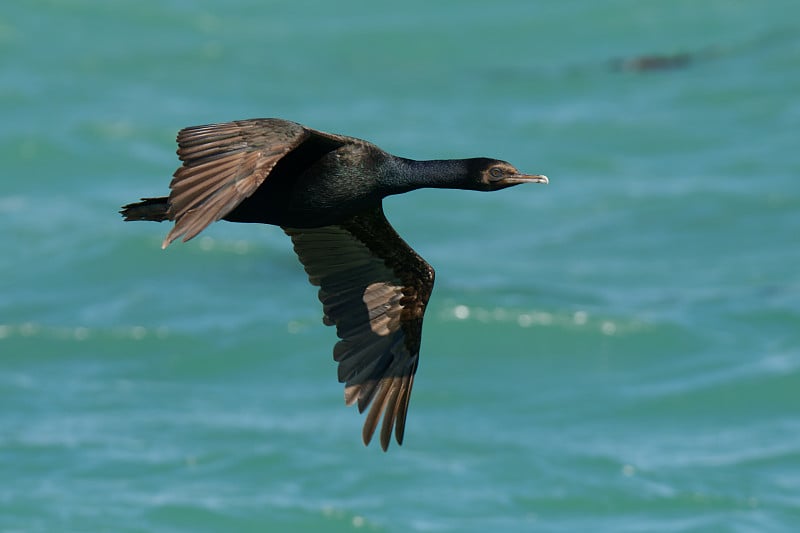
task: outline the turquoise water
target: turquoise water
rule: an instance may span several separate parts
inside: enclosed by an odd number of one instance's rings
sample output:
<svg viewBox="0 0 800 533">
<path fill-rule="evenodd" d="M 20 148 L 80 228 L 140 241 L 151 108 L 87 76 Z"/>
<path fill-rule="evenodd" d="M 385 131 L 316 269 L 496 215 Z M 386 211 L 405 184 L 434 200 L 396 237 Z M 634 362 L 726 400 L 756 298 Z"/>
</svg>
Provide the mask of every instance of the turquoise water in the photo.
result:
<svg viewBox="0 0 800 533">
<path fill-rule="evenodd" d="M 56 1 L 6 1 L 0 11 L 0 244 L 0 531 L 50 532 L 297 531 L 794 531 L 800 521 L 800 49 L 800 4 L 794 1 L 410 2 L 389 8 L 364 2 Z M 419 191 L 387 200 L 386 213 L 397 229 L 437 270 L 404 444 L 385 453 L 360 443 L 361 415 L 344 405 L 331 352 L 336 332 L 321 325 L 321 308 L 285 236 L 278 228 L 219 223 L 191 242 L 159 250 L 167 225 L 123 223 L 116 212 L 121 204 L 165 192 L 176 163 L 174 135 L 183 126 L 259 116 L 285 117 L 321 129 L 366 138 L 397 155 L 418 158 L 493 156 L 551 177 L 551 185 L 520 187 L 493 194 L 456 191 Z M 640 56 L 682 57 L 690 60 L 655 72 L 621 68 Z"/>
</svg>

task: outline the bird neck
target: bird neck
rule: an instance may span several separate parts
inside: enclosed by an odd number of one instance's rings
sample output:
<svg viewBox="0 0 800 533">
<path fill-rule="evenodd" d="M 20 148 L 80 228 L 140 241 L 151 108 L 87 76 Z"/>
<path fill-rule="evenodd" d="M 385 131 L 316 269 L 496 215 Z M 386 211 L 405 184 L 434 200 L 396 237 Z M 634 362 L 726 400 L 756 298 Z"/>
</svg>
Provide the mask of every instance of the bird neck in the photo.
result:
<svg viewBox="0 0 800 533">
<path fill-rule="evenodd" d="M 473 178 L 470 165 L 470 159 L 436 160 L 426 160 L 420 161 L 402 158 L 395 158 L 394 163 L 396 165 L 395 172 L 389 173 L 392 177 L 387 184 L 389 190 L 388 194 L 397 194 L 421 188 L 470 189 L 477 189 L 477 184 Z"/>
</svg>

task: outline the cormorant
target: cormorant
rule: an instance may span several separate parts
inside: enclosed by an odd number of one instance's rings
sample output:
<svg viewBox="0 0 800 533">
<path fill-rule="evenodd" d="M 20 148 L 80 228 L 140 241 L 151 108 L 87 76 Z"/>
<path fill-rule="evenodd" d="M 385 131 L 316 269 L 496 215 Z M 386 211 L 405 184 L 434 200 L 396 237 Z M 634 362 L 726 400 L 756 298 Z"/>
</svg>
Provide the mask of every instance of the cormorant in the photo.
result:
<svg viewBox="0 0 800 533">
<path fill-rule="evenodd" d="M 384 451 L 388 448 L 393 427 L 397 443 L 402 444 L 409 400 L 419 355 L 423 315 L 434 284 L 434 269 L 401 239 L 383 215 L 382 198 L 424 187 L 492 191 L 524 183 L 548 183 L 547 176 L 523 174 L 507 162 L 485 158 L 420 161 L 393 156 L 373 144 L 357 138 L 322 132 L 283 119 L 263 118 L 184 128 L 177 136 L 178 155 L 183 164 L 174 174 L 169 197 L 149 198 L 123 206 L 121 212 L 126 220 L 175 221 L 163 242 L 162 249 L 178 238 L 188 241 L 217 219 L 278 225 L 291 237 L 295 250 L 313 285 L 318 286 L 326 325 L 335 325 L 339 339 L 332 353 L 338 364 L 338 379 L 345 384 L 345 403 L 356 403 L 361 413 L 371 404 L 362 432 L 365 445 L 370 441 L 383 413 L 380 442 Z"/>
</svg>

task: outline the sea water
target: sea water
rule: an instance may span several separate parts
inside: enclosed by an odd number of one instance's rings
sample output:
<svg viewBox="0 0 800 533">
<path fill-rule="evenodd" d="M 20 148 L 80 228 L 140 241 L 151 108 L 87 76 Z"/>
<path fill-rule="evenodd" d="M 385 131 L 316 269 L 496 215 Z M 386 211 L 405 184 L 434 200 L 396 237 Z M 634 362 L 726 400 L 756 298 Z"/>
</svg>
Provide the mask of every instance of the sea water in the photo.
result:
<svg viewBox="0 0 800 533">
<path fill-rule="evenodd" d="M 0 532 L 424 531 L 795 531 L 800 521 L 800 4 L 794 1 L 587 1 L 335 2 L 11 0 L 0 9 L 0 473 Z M 336 331 L 322 325 L 320 305 L 285 235 L 276 227 L 219 223 L 191 242 L 159 249 L 168 224 L 122 223 L 118 208 L 143 196 L 165 195 L 176 165 L 174 134 L 184 126 L 263 116 L 285 117 L 319 129 L 365 138 L 396 155 L 420 159 L 485 156 L 508 160 L 525 172 L 548 174 L 551 185 L 522 186 L 491 194 L 439 190 L 417 191 L 386 200 L 385 213 L 398 231 L 438 272 L 426 318 L 420 360 L 402 448 L 393 443 L 388 453 L 359 441 L 363 416 L 345 406 L 331 353 Z"/>
</svg>

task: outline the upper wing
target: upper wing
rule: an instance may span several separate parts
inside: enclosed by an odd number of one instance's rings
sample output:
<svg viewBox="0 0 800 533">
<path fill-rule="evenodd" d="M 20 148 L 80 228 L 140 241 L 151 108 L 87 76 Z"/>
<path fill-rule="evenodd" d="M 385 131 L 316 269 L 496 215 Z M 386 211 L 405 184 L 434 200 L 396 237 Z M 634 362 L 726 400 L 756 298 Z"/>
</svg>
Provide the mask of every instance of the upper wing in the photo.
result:
<svg viewBox="0 0 800 533">
<path fill-rule="evenodd" d="M 175 221 L 175 225 L 164 240 L 162 248 L 183 235 L 184 242 L 191 239 L 211 223 L 220 219 L 230 212 L 261 185 L 279 160 L 312 136 L 317 136 L 331 142 L 332 147 L 343 144 L 350 138 L 316 131 L 290 121 L 269 119 L 254 119 L 186 128 L 180 131 L 177 137 L 178 147 L 177 154 L 184 165 L 177 169 L 170 185 L 171 190 L 167 218 Z"/>
<path fill-rule="evenodd" d="M 339 225 L 307 229 L 283 228 L 294 242 L 294 249 L 308 274 L 311 283 L 320 287 L 319 297 L 323 305 L 325 324 L 337 326 L 337 334 L 341 339 L 334 348 L 334 359 L 339 362 L 338 373 L 339 381 L 345 383 L 345 400 L 348 405 L 356 402 L 361 413 L 372 403 L 363 427 L 363 441 L 368 445 L 383 413 L 380 441 L 383 450 L 387 450 L 394 425 L 397 443 L 402 443 L 409 400 L 418 361 L 423 316 L 434 282 L 434 270 L 398 236 L 379 207 L 349 219 Z"/>
</svg>

